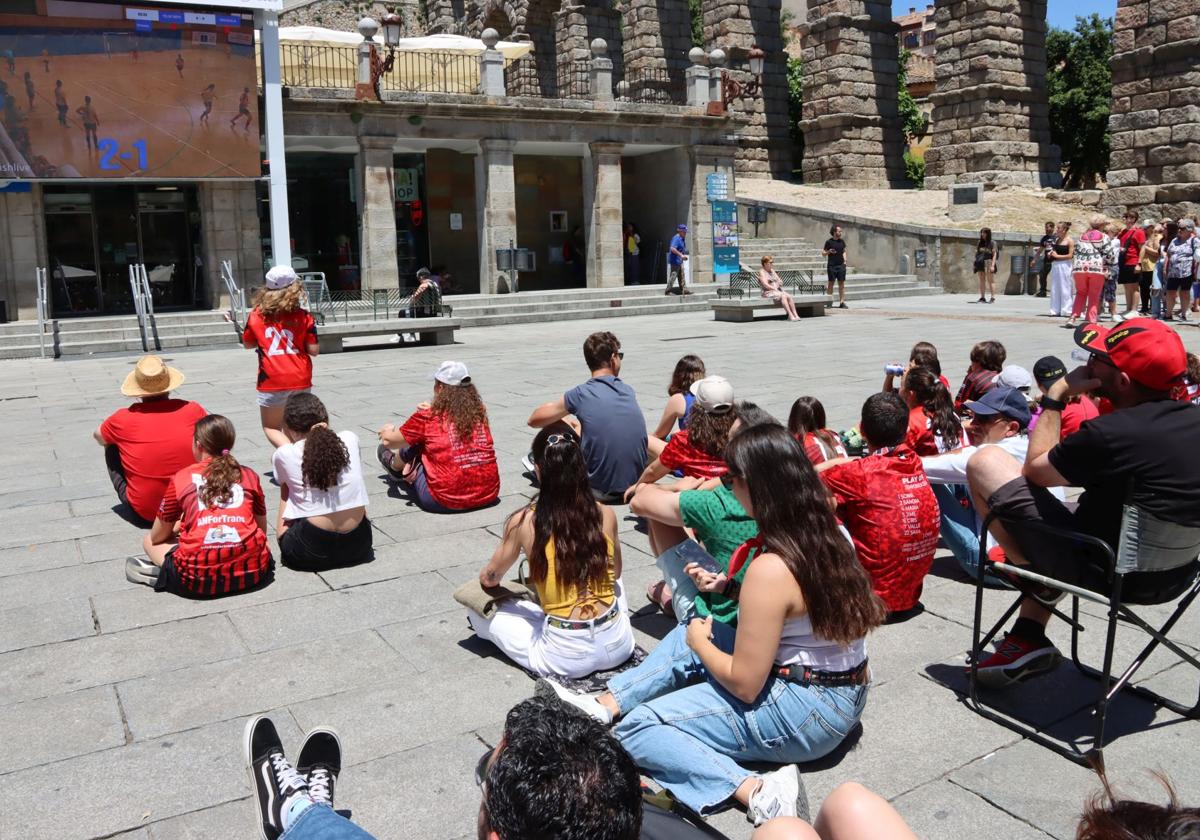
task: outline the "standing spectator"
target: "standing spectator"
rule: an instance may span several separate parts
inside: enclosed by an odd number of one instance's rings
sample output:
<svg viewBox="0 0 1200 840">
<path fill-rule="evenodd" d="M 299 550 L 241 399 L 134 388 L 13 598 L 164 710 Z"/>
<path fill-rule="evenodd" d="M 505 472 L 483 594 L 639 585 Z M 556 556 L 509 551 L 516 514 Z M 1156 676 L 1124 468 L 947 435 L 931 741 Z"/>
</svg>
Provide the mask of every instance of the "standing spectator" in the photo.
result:
<svg viewBox="0 0 1200 840">
<path fill-rule="evenodd" d="M 955 410 L 961 411 L 965 402 L 969 400 L 977 400 L 993 386 L 996 375 L 1002 370 L 1006 355 L 1005 347 L 998 341 L 989 340 L 976 343 L 970 353 L 970 365 L 954 401 Z"/>
<path fill-rule="evenodd" d="M 1075 242 L 1069 234 L 1071 223 L 1065 221 L 1059 223 L 1056 229 L 1056 240 L 1051 257 L 1052 261 L 1050 283 L 1050 316 L 1061 317 L 1066 314 L 1074 294 L 1074 284 L 1072 272 Z"/>
<path fill-rule="evenodd" d="M 973 263 L 973 269 L 978 278 L 980 295 L 976 303 L 994 303 L 994 278 L 997 266 L 999 250 L 992 237 L 992 232 L 990 228 L 984 227 L 980 231 Z"/>
<path fill-rule="evenodd" d="M 1036 296 L 1042 298 L 1047 297 L 1047 283 L 1049 274 L 1054 263 L 1053 257 L 1054 247 L 1058 240 L 1055 223 L 1047 220 L 1044 225 L 1044 235 L 1040 238 L 1038 247 L 1041 260 L 1041 265 L 1039 273 L 1039 288 Z"/>
<path fill-rule="evenodd" d="M 1151 289 L 1151 318 L 1161 319 L 1164 313 L 1164 307 L 1166 280 L 1165 270 L 1166 266 L 1167 246 L 1177 237 L 1179 228 L 1176 222 L 1166 217 L 1159 223 L 1164 232 L 1160 243 L 1159 256 Z"/>
<path fill-rule="evenodd" d="M 640 245 L 641 239 L 636 225 L 627 222 L 624 227 L 623 238 L 623 249 L 625 261 L 626 277 L 626 283 L 630 285 L 640 285 Z"/>
<path fill-rule="evenodd" d="M 142 527 L 149 527 L 154 519 L 169 482 L 176 472 L 193 462 L 192 446 L 195 424 L 207 413 L 198 403 L 170 398 L 170 392 L 185 382 L 184 373 L 167 365 L 157 356 L 148 355 L 141 358 L 122 383 L 121 391 L 125 396 L 139 398 L 139 402 L 119 410 L 106 419 L 93 434 L 94 439 L 105 448 L 106 467 L 119 501 L 130 509 Z"/>
<path fill-rule="evenodd" d="M 1163 320 L 1168 321 L 1172 320 L 1177 295 L 1180 303 L 1179 320 L 1186 321 L 1189 308 L 1189 296 L 1192 283 L 1197 279 L 1197 269 L 1200 264 L 1200 243 L 1195 236 L 1195 224 L 1192 219 L 1184 218 L 1178 222 L 1178 233 L 1167 246 L 1163 273 L 1166 287 L 1166 310 L 1163 315 Z"/>
<path fill-rule="evenodd" d="M 801 444 L 807 456 L 814 466 L 831 459 L 848 457 L 839 435 L 826 427 L 826 413 L 822 403 L 813 396 L 801 396 L 793 403 L 788 420 L 788 430 Z"/>
<path fill-rule="evenodd" d="M 962 426 L 948 391 L 935 374 L 926 367 L 910 367 L 905 377 L 901 395 L 909 408 L 908 428 L 905 439 L 906 444 L 920 456 L 934 455 L 958 448 L 962 432 Z"/>
<path fill-rule="evenodd" d="M 832 297 L 835 280 L 837 282 L 839 298 L 838 308 L 847 309 L 845 298 L 846 264 L 846 244 L 842 236 L 842 228 L 835 224 L 830 229 L 830 237 L 824 244 L 822 253 L 827 259 L 827 295 Z M 832 299 L 827 305 L 832 307 Z"/>
<path fill-rule="evenodd" d="M 391 478 L 409 486 L 417 505 L 428 512 L 449 513 L 478 509 L 493 504 L 499 497 L 500 480 L 487 411 L 465 364 L 445 360 L 430 377 L 434 382 L 433 402 L 419 404 L 416 412 L 398 429 L 389 422 L 379 430 L 380 445 L 377 452 L 380 462 Z"/>
<path fill-rule="evenodd" d="M 686 225 L 679 224 L 669 244 L 668 261 L 668 282 L 664 294 L 670 294 L 677 281 L 682 295 L 689 295 L 693 293 L 686 288 L 684 264 L 688 259 L 688 253 L 686 245 L 687 229 Z"/>
<path fill-rule="evenodd" d="M 893 619 L 918 608 L 924 577 L 931 567 L 938 540 L 939 507 L 917 456 L 905 442 L 910 410 L 895 393 L 878 393 L 868 398 L 862 407 L 861 430 L 871 453 L 863 458 L 845 461 L 828 461 L 817 467 L 836 504 L 838 517 L 852 536 L 859 561 L 870 575 L 874 591 L 883 599 Z"/>
<path fill-rule="evenodd" d="M 1064 439 L 1078 430 L 1084 422 L 1099 416 L 1099 411 L 1094 401 L 1088 396 L 1075 395 L 1066 400 L 1066 406 L 1061 413 L 1061 428 L 1060 439 Z M 1033 374 L 1039 389 L 1040 395 L 1036 408 L 1031 414 L 1029 429 L 1032 431 L 1041 413 L 1040 396 L 1044 396 L 1052 384 L 1065 376 L 1067 372 L 1064 363 L 1056 357 L 1048 356 L 1040 359 L 1035 363 Z"/>
<path fill-rule="evenodd" d="M 1103 231 L 1108 221 L 1102 214 L 1091 217 L 1089 230 L 1082 234 L 1075 243 L 1072 271 L 1076 291 L 1071 315 L 1065 326 L 1069 328 L 1075 327 L 1081 314 L 1086 311 L 1086 323 L 1096 323 L 1103 287 L 1117 260 L 1116 242 Z"/>
<path fill-rule="evenodd" d="M 794 297 L 785 291 L 783 282 L 774 268 L 772 256 L 767 255 L 761 258 L 761 269 L 758 274 L 757 278 L 763 298 L 776 301 L 783 307 L 789 321 L 800 320 L 795 308 Z"/>
<path fill-rule="evenodd" d="M 583 355 L 592 376 L 559 398 L 536 408 L 527 421 L 530 427 L 540 429 L 574 414 L 582 440 L 582 448 L 588 467 L 590 485 L 599 500 L 620 505 L 626 489 L 636 482 L 646 464 L 647 440 L 645 421 L 633 388 L 619 378 L 624 354 L 617 336 L 607 331 L 590 334 L 583 344 Z"/>
<path fill-rule="evenodd" d="M 1140 250 L 1137 276 L 1140 295 L 1140 302 L 1139 315 L 1146 316 L 1150 314 L 1152 284 L 1156 265 L 1161 253 L 1161 244 L 1163 237 L 1163 229 L 1148 218 L 1143 224 L 1146 240 Z"/>
<path fill-rule="evenodd" d="M 1119 268 L 1119 282 L 1124 288 L 1126 309 L 1121 319 L 1133 317 L 1138 311 L 1134 304 L 1135 295 L 1138 289 L 1142 249 L 1147 240 L 1145 230 L 1138 223 L 1137 212 L 1128 210 L 1124 215 L 1124 228 L 1118 236 L 1120 249 Z"/>
<path fill-rule="evenodd" d="M 1116 257 L 1112 265 L 1108 268 L 1101 295 L 1100 321 L 1113 321 L 1118 323 L 1124 320 L 1117 310 L 1117 304 L 1116 300 L 1122 257 L 1119 238 L 1122 228 L 1115 223 L 1109 223 L 1103 231 L 1112 239 Z"/>
<path fill-rule="evenodd" d="M 688 354 L 679 359 L 674 369 L 668 391 L 669 398 L 657 427 L 647 440 L 648 452 L 651 457 L 657 457 L 665 447 L 672 433 L 672 427 L 677 424 L 679 430 L 686 428 L 687 420 L 695 398 L 690 389 L 693 383 L 704 378 L 706 374 L 704 362 L 698 355 Z"/>
</svg>

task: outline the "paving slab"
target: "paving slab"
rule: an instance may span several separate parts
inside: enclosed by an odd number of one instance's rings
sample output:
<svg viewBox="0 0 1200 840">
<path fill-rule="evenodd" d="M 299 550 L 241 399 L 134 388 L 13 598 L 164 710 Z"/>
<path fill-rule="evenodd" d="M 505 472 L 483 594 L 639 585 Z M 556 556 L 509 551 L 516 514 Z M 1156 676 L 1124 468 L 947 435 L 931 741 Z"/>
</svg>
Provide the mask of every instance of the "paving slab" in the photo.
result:
<svg viewBox="0 0 1200 840">
<path fill-rule="evenodd" d="M 1019 817 L 1002 810 L 976 794 L 943 778 L 924 785 L 895 799 L 892 803 L 917 836 L 925 840 L 957 840 L 968 837 L 999 838 L 1006 840 L 1046 840 L 1050 835 Z"/>
<path fill-rule="evenodd" d="M 154 822 L 147 831 L 153 831 L 152 840 L 213 840 L 218 837 L 224 840 L 262 840 L 256 825 L 256 807 L 252 797 L 248 797 Z"/>
<path fill-rule="evenodd" d="M 0 577 L 5 577 L 56 568 L 77 565 L 83 562 L 78 541 L 71 540 L 32 543 L 0 550 Z"/>
<path fill-rule="evenodd" d="M 85 597 L 42 604 L 16 607 L 0 611 L 0 653 L 94 635 L 97 631 L 95 626 L 90 602 Z"/>
<path fill-rule="evenodd" d="M 11 733 L 19 731 L 29 733 L 18 745 L 13 744 L 0 755 L 0 775 L 104 749 L 122 746 L 126 743 L 124 726 L 117 698 L 112 686 L 98 686 L 93 688 L 26 702 L 0 706 L 0 731 Z"/>
<path fill-rule="evenodd" d="M 18 607 L 86 597 L 91 594 L 124 590 L 135 587 L 148 595 L 154 592 L 142 585 L 129 583 L 125 578 L 124 559 L 114 559 L 108 561 L 34 571 L 8 576 L 4 579 L 4 586 L 0 588 L 0 609 L 10 609 Z"/>
</svg>

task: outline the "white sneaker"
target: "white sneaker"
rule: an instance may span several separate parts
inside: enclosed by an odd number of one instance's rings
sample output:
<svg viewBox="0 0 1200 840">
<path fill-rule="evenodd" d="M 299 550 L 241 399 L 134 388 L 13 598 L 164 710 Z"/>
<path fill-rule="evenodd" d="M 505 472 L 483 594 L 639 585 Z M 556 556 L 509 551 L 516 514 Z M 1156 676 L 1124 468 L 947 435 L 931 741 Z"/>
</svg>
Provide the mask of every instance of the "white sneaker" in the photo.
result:
<svg viewBox="0 0 1200 840">
<path fill-rule="evenodd" d="M 535 466 L 533 460 L 532 451 L 522 457 L 521 462 L 522 466 L 529 472 L 531 473 L 535 472 Z"/>
<path fill-rule="evenodd" d="M 1138 310 L 1135 309 L 1131 309 L 1123 313 L 1122 319 L 1126 319 L 1133 318 L 1138 316 Z"/>
<path fill-rule="evenodd" d="M 535 695 L 541 698 L 553 697 L 564 703 L 572 706 L 606 725 L 611 724 L 613 719 L 610 711 L 593 696 L 578 694 L 550 680 L 540 679 L 535 682 Z"/>
<path fill-rule="evenodd" d="M 761 784 L 757 791 L 751 795 L 747 811 L 747 820 L 757 827 L 774 818 L 784 816 L 794 817 L 807 812 L 807 799 L 798 768 L 794 765 L 789 765 L 778 770 L 763 775 Z"/>
<path fill-rule="evenodd" d="M 1114 314 L 1113 319 L 1115 323 L 1120 323 L 1124 321 L 1128 317 L 1127 313 L 1126 315 L 1118 314 Z"/>
</svg>

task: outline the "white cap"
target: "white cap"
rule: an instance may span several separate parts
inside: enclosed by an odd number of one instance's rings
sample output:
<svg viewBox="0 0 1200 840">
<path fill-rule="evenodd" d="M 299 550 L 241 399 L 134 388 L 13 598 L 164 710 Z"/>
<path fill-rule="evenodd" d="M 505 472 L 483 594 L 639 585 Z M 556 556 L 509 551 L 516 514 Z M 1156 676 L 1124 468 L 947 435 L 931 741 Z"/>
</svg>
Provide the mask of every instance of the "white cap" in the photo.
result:
<svg viewBox="0 0 1200 840">
<path fill-rule="evenodd" d="M 444 361 L 439 367 L 429 378 L 446 385 L 457 386 L 471 383 L 471 378 L 466 365 L 456 361 Z"/>
<path fill-rule="evenodd" d="M 266 287 L 270 290 L 279 290 L 284 289 L 296 282 L 299 278 L 295 271 L 289 266 L 273 266 L 266 274 Z"/>
<path fill-rule="evenodd" d="M 733 408 L 734 400 L 734 390 L 728 380 L 720 376 L 709 376 L 693 383 L 690 387 L 690 392 L 696 397 L 696 402 L 705 411 L 715 413 L 722 413 Z"/>
<path fill-rule="evenodd" d="M 1021 390 L 1031 389 L 1034 383 L 1033 378 L 1029 371 L 1019 365 L 1010 365 L 1005 367 L 996 378 L 996 384 L 1001 387 L 1006 387 Z"/>
</svg>

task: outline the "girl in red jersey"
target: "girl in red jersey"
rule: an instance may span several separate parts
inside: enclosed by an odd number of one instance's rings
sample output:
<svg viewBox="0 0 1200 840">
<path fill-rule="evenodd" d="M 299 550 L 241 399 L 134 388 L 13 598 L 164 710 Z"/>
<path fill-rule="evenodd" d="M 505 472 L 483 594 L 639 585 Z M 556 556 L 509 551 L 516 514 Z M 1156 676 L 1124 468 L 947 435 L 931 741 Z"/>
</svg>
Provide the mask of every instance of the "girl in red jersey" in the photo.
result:
<svg viewBox="0 0 1200 840">
<path fill-rule="evenodd" d="M 258 357 L 258 400 L 264 434 L 276 448 L 289 444 L 290 440 L 282 430 L 284 406 L 290 393 L 309 391 L 312 385 L 312 357 L 318 355 L 319 349 L 315 322 L 311 314 L 301 307 L 302 287 L 296 274 L 289 266 L 275 266 L 266 273 L 266 287 L 257 294 L 242 335 L 243 346 L 256 350 Z"/>
<path fill-rule="evenodd" d="M 809 460 L 815 465 L 831 459 L 848 457 L 845 448 L 836 432 L 826 428 L 826 413 L 822 403 L 813 396 L 801 396 L 793 404 L 788 421 L 788 430 L 802 446 Z"/>
<path fill-rule="evenodd" d="M 947 389 L 936 375 L 927 368 L 913 367 L 906 373 L 901 394 L 909 408 L 909 424 L 905 441 L 920 457 L 936 455 L 959 448 L 962 437 L 962 427 Z"/>
<path fill-rule="evenodd" d="M 267 538 L 265 499 L 257 473 L 239 464 L 231 453 L 236 436 L 232 423 L 221 415 L 207 415 L 195 424 L 193 454 L 197 462 L 177 472 L 168 485 L 156 519 L 143 544 L 149 560 L 131 557 L 127 563 L 127 577 L 132 581 L 152 585 L 158 590 L 195 598 L 215 597 L 245 591 L 269 582 L 274 567 Z"/>
</svg>

